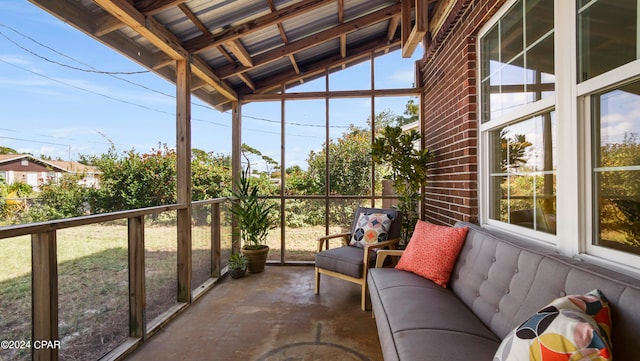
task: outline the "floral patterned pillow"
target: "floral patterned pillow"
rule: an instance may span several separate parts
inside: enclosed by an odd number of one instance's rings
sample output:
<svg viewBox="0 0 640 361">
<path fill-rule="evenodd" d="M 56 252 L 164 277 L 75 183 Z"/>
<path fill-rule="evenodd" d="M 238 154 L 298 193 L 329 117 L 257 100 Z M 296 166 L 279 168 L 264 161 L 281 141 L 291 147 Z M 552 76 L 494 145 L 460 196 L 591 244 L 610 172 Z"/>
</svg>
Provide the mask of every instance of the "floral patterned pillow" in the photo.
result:
<svg viewBox="0 0 640 361">
<path fill-rule="evenodd" d="M 566 360 L 571 361 L 601 361 L 612 360 L 610 335 L 612 325 L 609 306 L 607 300 L 599 290 L 594 290 L 584 295 L 571 295 L 556 299 L 512 331 L 502 342 L 494 357 L 493 361 L 527 361 L 531 360 L 546 361 Z"/>
<path fill-rule="evenodd" d="M 358 219 L 350 243 L 351 246 L 363 248 L 368 244 L 379 242 L 387 240 L 389 230 L 393 219 L 390 215 L 383 213 L 374 213 L 368 214 L 362 213 Z"/>
</svg>

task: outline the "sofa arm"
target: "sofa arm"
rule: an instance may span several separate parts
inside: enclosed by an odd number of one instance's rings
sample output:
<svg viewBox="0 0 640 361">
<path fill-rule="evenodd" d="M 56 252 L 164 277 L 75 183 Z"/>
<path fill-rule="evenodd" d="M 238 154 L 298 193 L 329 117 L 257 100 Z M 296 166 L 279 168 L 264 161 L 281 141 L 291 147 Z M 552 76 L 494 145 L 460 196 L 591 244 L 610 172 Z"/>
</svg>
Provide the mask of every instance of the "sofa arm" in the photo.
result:
<svg viewBox="0 0 640 361">
<path fill-rule="evenodd" d="M 387 256 L 394 256 L 398 257 L 402 255 L 404 251 L 405 250 L 381 250 L 377 252 L 376 266 L 376 268 L 380 268 L 382 267 Z"/>
</svg>

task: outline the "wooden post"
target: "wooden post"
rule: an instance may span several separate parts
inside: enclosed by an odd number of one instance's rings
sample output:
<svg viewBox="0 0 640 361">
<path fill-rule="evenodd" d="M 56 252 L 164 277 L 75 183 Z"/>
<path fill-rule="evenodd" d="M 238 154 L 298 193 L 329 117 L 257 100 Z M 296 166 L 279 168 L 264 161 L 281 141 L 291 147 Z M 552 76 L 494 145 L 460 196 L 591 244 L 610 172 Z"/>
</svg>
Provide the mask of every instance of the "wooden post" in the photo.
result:
<svg viewBox="0 0 640 361">
<path fill-rule="evenodd" d="M 233 189 L 237 191 L 236 181 L 239 180 L 242 169 L 241 165 L 242 137 L 241 135 L 242 131 L 241 106 L 239 102 L 232 102 L 232 169 Z M 240 250 L 240 242 L 238 232 L 236 231 L 238 227 L 236 217 L 232 216 L 232 253 L 238 253 Z"/>
<path fill-rule="evenodd" d="M 146 332 L 145 306 L 146 302 L 145 281 L 145 256 L 144 233 L 144 216 L 137 216 L 139 217 L 128 218 L 128 251 L 129 273 L 129 329 L 130 337 L 139 338 L 145 338 Z"/>
<path fill-rule="evenodd" d="M 57 244 L 55 231 L 43 233 L 32 234 L 32 342 L 32 360 L 45 361 L 58 360 L 58 347 L 34 348 L 34 341 L 41 341 L 45 340 L 59 343 L 58 322 L 58 286 L 57 263 Z"/>
<path fill-rule="evenodd" d="M 221 220 L 220 203 L 215 203 L 211 205 L 211 276 L 214 278 L 219 278 L 221 275 L 221 225 L 222 224 Z"/>
<path fill-rule="evenodd" d="M 190 59 L 176 60 L 177 115 L 176 124 L 177 184 L 177 203 L 185 207 L 177 210 L 177 301 L 191 303 L 192 251 L 191 226 L 191 215 L 192 211 L 191 198 L 191 136 L 190 63 Z"/>
</svg>

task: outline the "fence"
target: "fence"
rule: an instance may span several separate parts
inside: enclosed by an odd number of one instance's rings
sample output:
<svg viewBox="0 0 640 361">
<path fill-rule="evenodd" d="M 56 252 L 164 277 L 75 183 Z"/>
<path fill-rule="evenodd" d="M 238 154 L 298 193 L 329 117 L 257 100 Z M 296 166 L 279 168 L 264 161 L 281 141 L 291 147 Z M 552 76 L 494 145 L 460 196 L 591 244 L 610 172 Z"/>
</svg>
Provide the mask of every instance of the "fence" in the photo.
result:
<svg viewBox="0 0 640 361">
<path fill-rule="evenodd" d="M 129 353 L 213 286 L 224 271 L 232 247 L 230 217 L 223 206 L 231 200 L 225 198 L 194 202 L 190 205 L 170 205 L 6 227 L 0 228 L 0 241 L 7 242 L 30 236 L 30 247 L 31 269 L 31 309 L 30 322 L 20 321 L 31 326 L 31 335 L 12 332 L 1 336 L 13 338 L 12 345 L 3 345 L 0 358 L 44 360 L 73 359 L 92 359 L 115 360 Z M 104 319 L 115 320 L 112 325 L 123 324 L 127 330 L 113 337 L 109 334 L 96 337 L 83 349 L 101 354 L 85 354 L 82 347 L 65 346 L 65 342 L 80 345 L 77 340 L 101 333 L 72 326 L 87 323 L 111 325 Z M 108 247 L 91 247 L 107 238 L 111 239 Z M 180 222 L 181 212 L 190 216 L 191 222 Z M 71 303 L 82 301 L 92 306 L 72 307 Z M 24 305 L 30 302 L 13 295 L 15 301 Z M 71 249 L 85 246 L 90 250 L 84 253 Z M 74 255 L 87 253 L 86 257 L 69 256 L 65 252 Z M 28 287 L 22 287 L 20 292 L 28 294 Z M 5 245 L 1 247 L 7 252 L 12 248 Z M 95 278 L 110 278 L 109 282 Z M 3 330 L 9 326 L 1 324 Z"/>
</svg>

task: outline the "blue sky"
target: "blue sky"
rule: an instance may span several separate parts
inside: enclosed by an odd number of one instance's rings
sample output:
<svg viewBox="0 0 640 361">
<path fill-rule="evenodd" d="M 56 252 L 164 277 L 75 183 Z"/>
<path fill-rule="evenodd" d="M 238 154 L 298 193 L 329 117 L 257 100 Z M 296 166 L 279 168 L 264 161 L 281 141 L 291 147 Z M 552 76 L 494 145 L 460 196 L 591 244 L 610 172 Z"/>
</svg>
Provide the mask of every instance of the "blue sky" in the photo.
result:
<svg viewBox="0 0 640 361">
<path fill-rule="evenodd" d="M 164 142 L 171 148 L 175 143 L 175 86 L 165 80 L 143 68 L 111 49 L 26 1 L 1 1 L 0 6 L 0 103 L 0 145 L 36 155 L 44 154 L 66 160 L 77 160 L 80 154 L 90 155 L 104 153 L 112 141 L 119 152 L 133 149 L 144 153 Z M 286 103 L 287 166 L 303 163 L 310 150 L 319 149 L 324 139 L 324 100 Z M 243 106 L 243 141 L 279 161 L 280 121 L 280 102 L 272 103 L 256 103 Z M 194 98 L 192 108 L 192 147 L 227 154 L 231 148 L 230 114 L 217 112 Z M 415 60 L 423 54 L 420 47 L 411 59 L 402 59 L 398 51 L 376 60 L 376 87 L 403 88 L 412 86 Z M 370 113 L 370 99 L 331 100 L 330 106 L 331 136 L 336 138 L 350 123 L 364 125 Z M 331 90 L 362 89 L 369 86 L 369 64 L 365 63 L 330 76 Z M 377 98 L 375 113 L 389 109 L 401 115 L 408 98 Z M 294 91 L 315 90 L 325 84 L 323 80 L 296 87 Z M 81 71 L 69 67 L 74 67 L 98 72 Z M 104 74 L 104 72 L 136 74 Z"/>
</svg>

